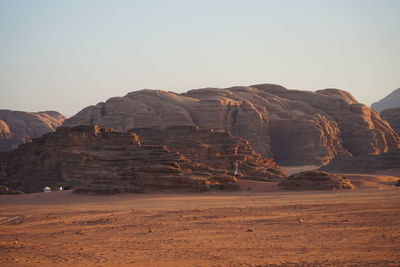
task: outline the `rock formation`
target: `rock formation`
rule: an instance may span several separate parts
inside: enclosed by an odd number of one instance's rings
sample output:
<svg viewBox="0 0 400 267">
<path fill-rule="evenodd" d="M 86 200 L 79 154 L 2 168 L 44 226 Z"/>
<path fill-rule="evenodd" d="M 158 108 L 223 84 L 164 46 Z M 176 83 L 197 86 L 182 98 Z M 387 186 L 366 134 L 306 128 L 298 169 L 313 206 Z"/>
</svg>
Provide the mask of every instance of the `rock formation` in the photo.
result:
<svg viewBox="0 0 400 267">
<path fill-rule="evenodd" d="M 392 108 L 396 108 L 400 107 L 400 88 L 399 88 L 395 90 L 387 96 L 379 101 L 376 102 L 371 105 L 371 109 L 372 108 L 377 111 L 380 112 L 386 109 Z"/>
<path fill-rule="evenodd" d="M 349 189 L 353 189 L 354 187 L 349 179 L 332 173 L 323 172 L 319 171 L 308 171 L 297 174 L 292 175 L 288 178 L 279 183 L 279 185 L 282 189 L 291 190 L 332 190 Z"/>
<path fill-rule="evenodd" d="M 327 165 L 322 167 L 321 170 L 326 171 L 338 172 L 347 173 L 372 173 L 378 170 L 400 169 L 400 150 L 396 150 L 390 152 L 379 155 L 369 155 L 353 157 L 338 157 L 334 159 L 331 163 Z"/>
<path fill-rule="evenodd" d="M 0 151 L 8 151 L 14 149 L 19 145 L 23 143 L 30 142 L 33 138 L 37 138 L 47 133 L 52 132 L 63 123 L 66 117 L 59 113 L 54 111 L 48 111 L 35 113 L 33 112 L 28 112 L 5 110 L 0 110 Z"/>
<path fill-rule="evenodd" d="M 198 126 L 203 129 L 213 129 L 218 132 L 228 132 L 235 136 L 248 140 L 254 149 L 269 158 L 274 158 L 279 164 L 290 165 L 327 164 L 337 156 L 344 156 L 372 154 L 379 154 L 396 149 L 399 144 L 399 137 L 391 128 L 375 111 L 358 102 L 347 92 L 335 89 L 327 89 L 314 92 L 306 91 L 290 90 L 277 85 L 264 84 L 245 87 L 235 87 L 224 89 L 211 88 L 192 90 L 182 94 L 157 90 L 143 90 L 130 93 L 123 97 L 114 97 L 96 105 L 87 107 L 71 118 L 64 122 L 64 126 L 89 125 L 97 124 L 103 127 L 109 127 L 119 131 L 125 132 L 132 128 L 187 126 Z"/>
<path fill-rule="evenodd" d="M 265 158 L 259 153 L 253 150 L 248 141 L 238 138 L 233 137 L 231 134 L 218 132 L 208 129 L 202 129 L 192 126 L 176 126 L 163 129 L 161 128 L 145 128 L 131 129 L 134 133 L 139 134 L 142 145 L 166 145 L 170 150 L 178 152 L 184 155 L 193 161 L 202 163 L 215 169 L 223 169 L 229 171 L 230 175 L 234 175 L 238 178 L 265 181 L 273 181 L 286 177 L 285 171 L 270 158 Z M 234 174 L 236 168 L 237 174 Z"/>
<path fill-rule="evenodd" d="M 45 186 L 56 187 L 76 187 L 78 192 L 112 193 L 129 192 L 142 192 L 154 190 L 180 190 L 203 191 L 211 188 L 222 189 L 237 189 L 235 171 L 230 164 L 236 161 L 240 162 L 238 176 L 247 179 L 276 179 L 285 175 L 272 160 L 264 159 L 257 153 L 252 150 L 248 143 L 242 140 L 233 138 L 229 135 L 205 130 L 201 131 L 195 128 L 179 128 L 160 130 L 151 130 L 142 144 L 139 135 L 131 131 L 126 133 L 118 132 L 113 132 L 109 129 L 102 129 L 96 126 L 78 126 L 72 128 L 62 127 L 51 133 L 20 146 L 16 150 L 0 153 L 0 184 L 26 192 L 39 192 Z M 155 136 L 151 138 L 151 134 L 157 134 L 164 130 L 166 136 L 162 138 Z M 182 136 L 189 139 L 178 139 L 175 132 L 181 132 Z M 206 160 L 207 156 L 218 163 L 218 165 Z M 172 150 L 166 144 L 172 144 Z M 197 136 L 190 140 L 190 135 Z M 193 144 L 192 140 L 200 140 Z M 184 154 L 180 150 L 184 151 L 188 156 Z"/>
<path fill-rule="evenodd" d="M 400 107 L 398 108 L 394 108 L 386 109 L 380 113 L 381 117 L 385 120 L 388 121 L 392 128 L 399 134 L 400 134 Z"/>
</svg>

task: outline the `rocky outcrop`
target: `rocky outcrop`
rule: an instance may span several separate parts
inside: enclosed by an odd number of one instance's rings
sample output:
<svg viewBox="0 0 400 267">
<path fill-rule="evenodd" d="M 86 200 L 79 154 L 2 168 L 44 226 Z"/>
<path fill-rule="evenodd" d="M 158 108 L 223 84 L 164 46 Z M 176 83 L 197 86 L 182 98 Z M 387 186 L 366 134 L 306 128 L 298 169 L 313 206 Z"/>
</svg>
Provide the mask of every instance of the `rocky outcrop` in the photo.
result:
<svg viewBox="0 0 400 267">
<path fill-rule="evenodd" d="M 332 190 L 349 189 L 353 189 L 354 187 L 349 179 L 332 173 L 323 172 L 319 171 L 308 171 L 297 174 L 292 175 L 288 178 L 279 183 L 279 185 L 282 189 L 289 190 Z"/>
<path fill-rule="evenodd" d="M 59 113 L 54 111 L 48 111 L 35 113 L 33 112 L 28 112 L 5 110 L 0 110 L 0 151 L 7 151 L 15 149 L 19 145 L 30 141 L 34 138 L 37 138 L 47 133 L 52 132 L 63 123 L 66 117 Z"/>
<path fill-rule="evenodd" d="M 227 134 L 216 133 L 208 130 L 201 131 L 195 128 L 178 127 L 173 129 L 157 130 L 149 130 L 143 142 L 137 134 L 131 131 L 126 133 L 116 132 L 96 126 L 78 126 L 73 128 L 63 127 L 59 128 L 54 132 L 20 146 L 16 150 L 0 153 L 0 184 L 26 192 L 40 192 L 44 186 L 57 187 L 76 187 L 78 192 L 112 193 L 131 192 L 144 192 L 154 190 L 179 190 L 202 191 L 212 189 L 237 189 L 235 175 L 245 179 L 276 179 L 284 175 L 281 169 L 270 159 L 263 159 L 258 153 L 254 152 L 246 141 L 233 138 Z M 238 173 L 231 167 L 236 161 L 240 163 Z M 162 134 L 166 135 L 160 139 L 157 135 L 151 138 L 151 134 Z M 180 132 L 184 138 L 177 138 L 176 132 Z"/>
<path fill-rule="evenodd" d="M 176 126 L 163 129 L 161 128 L 142 128 L 129 130 L 139 135 L 143 145 L 166 145 L 170 150 L 178 152 L 184 155 L 193 161 L 201 163 L 216 169 L 223 169 L 228 171 L 230 175 L 234 175 L 238 178 L 265 181 L 274 181 L 286 177 L 286 172 L 270 158 L 265 158 L 259 153 L 253 150 L 248 141 L 234 137 L 228 133 L 217 132 L 209 129 L 200 129 L 194 126 Z"/>
<path fill-rule="evenodd" d="M 331 163 L 327 165 L 322 167 L 321 170 L 326 171 L 338 172 L 345 173 L 372 173 L 378 170 L 383 170 L 396 169 L 400 168 L 400 150 L 395 150 L 397 151 L 393 151 L 379 155 L 369 155 L 354 157 L 338 157 L 334 159 Z"/>
<path fill-rule="evenodd" d="M 399 134 L 400 134 L 400 107 L 398 108 L 394 108 L 386 109 L 380 113 L 381 117 L 385 120 L 388 121 L 392 128 Z"/>
<path fill-rule="evenodd" d="M 277 85 L 264 84 L 245 87 L 234 87 L 225 89 L 211 88 L 192 90 L 182 94 L 157 90 L 143 90 L 130 93 L 123 97 L 114 97 L 104 102 L 86 108 L 64 122 L 64 126 L 89 125 L 96 124 L 124 132 L 132 128 L 187 126 L 198 126 L 203 129 L 213 129 L 214 131 L 230 133 L 234 136 L 248 140 L 254 149 L 269 158 L 273 158 L 280 164 L 288 165 L 327 164 L 337 156 L 355 156 L 369 154 L 378 154 L 397 149 L 399 144 L 399 137 L 391 128 L 375 111 L 358 102 L 347 92 L 335 89 L 327 89 L 314 92 L 306 91 L 290 90 Z"/>
<path fill-rule="evenodd" d="M 379 101 L 376 102 L 371 105 L 372 106 L 370 107 L 379 112 L 381 112 L 386 109 L 393 108 L 400 108 L 400 88 L 398 88 L 384 98 Z"/>
</svg>

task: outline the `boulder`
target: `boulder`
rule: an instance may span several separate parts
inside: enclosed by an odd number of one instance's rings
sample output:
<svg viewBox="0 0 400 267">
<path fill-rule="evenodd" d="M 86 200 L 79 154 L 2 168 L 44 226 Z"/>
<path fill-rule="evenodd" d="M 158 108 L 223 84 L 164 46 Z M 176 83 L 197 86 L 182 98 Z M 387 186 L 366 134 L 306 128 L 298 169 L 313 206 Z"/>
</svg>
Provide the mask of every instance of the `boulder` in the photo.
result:
<svg viewBox="0 0 400 267">
<path fill-rule="evenodd" d="M 349 179 L 335 174 L 319 171 L 308 171 L 292 175 L 278 184 L 282 189 L 289 190 L 334 190 L 349 189 L 353 189 L 354 187 Z"/>
<path fill-rule="evenodd" d="M 63 126 L 92 125 L 96 124 L 105 127 L 110 127 L 117 131 L 126 132 L 132 128 L 166 128 L 176 126 L 197 126 L 203 129 L 212 129 L 217 132 L 226 133 L 247 140 L 255 150 L 267 158 L 274 158 L 281 165 L 325 165 L 337 156 L 355 156 L 369 154 L 380 154 L 399 148 L 399 137 L 387 123 L 373 110 L 359 103 L 347 92 L 336 89 L 327 89 L 314 92 L 308 91 L 290 90 L 278 85 L 263 84 L 245 87 L 244 86 L 222 89 L 214 88 L 196 89 L 180 94 L 158 90 L 143 90 L 130 93 L 123 97 L 114 97 L 104 102 L 86 108 L 64 122 Z"/>
</svg>

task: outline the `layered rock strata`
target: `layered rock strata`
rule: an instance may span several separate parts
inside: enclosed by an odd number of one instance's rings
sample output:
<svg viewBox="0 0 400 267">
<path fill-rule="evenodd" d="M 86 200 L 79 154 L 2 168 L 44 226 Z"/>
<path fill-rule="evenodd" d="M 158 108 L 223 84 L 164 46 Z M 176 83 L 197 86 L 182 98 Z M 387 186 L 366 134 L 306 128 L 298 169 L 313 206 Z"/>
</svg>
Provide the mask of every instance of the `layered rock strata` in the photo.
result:
<svg viewBox="0 0 400 267">
<path fill-rule="evenodd" d="M 235 139 L 226 134 L 221 134 L 193 129 L 170 129 L 165 132 L 171 135 L 167 138 L 150 137 L 150 132 L 142 143 L 138 135 L 131 131 L 127 133 L 117 132 L 95 126 L 78 126 L 73 128 L 63 127 L 59 128 L 54 132 L 22 145 L 16 150 L 0 153 L 0 183 L 8 187 L 26 192 L 40 192 L 45 185 L 53 188 L 64 187 L 76 187 L 78 192 L 110 193 L 133 192 L 145 192 L 155 190 L 179 190 L 202 191 L 212 189 L 237 189 L 235 175 L 249 179 L 261 179 L 264 174 L 264 180 L 277 178 L 283 175 L 282 171 L 272 160 L 264 159 L 257 153 L 253 151 L 247 142 Z M 199 144 L 184 141 L 180 144 L 178 137 L 170 137 L 175 131 L 185 133 L 187 137 L 192 133 L 194 140 L 200 139 Z M 236 161 L 240 162 L 238 174 L 230 164 Z M 208 156 L 220 164 L 215 164 L 205 160 Z M 173 149 L 168 148 L 168 144 L 173 145 Z M 151 134 L 158 134 L 157 130 Z"/>
<path fill-rule="evenodd" d="M 307 91 L 289 90 L 281 86 L 268 84 L 263 84 L 246 87 L 234 87 L 225 89 L 211 88 L 192 90 L 182 94 L 157 90 L 143 90 L 130 93 L 123 97 L 114 97 L 96 105 L 87 107 L 71 118 L 64 122 L 64 126 L 89 125 L 96 124 L 124 132 L 132 128 L 146 128 L 157 127 L 166 128 L 174 126 L 197 126 L 203 129 L 212 129 L 218 132 L 230 133 L 234 136 L 248 140 L 254 149 L 268 158 L 274 158 L 278 163 L 286 165 L 322 165 L 328 163 L 337 156 L 355 156 L 369 154 L 381 154 L 398 148 L 400 138 L 391 128 L 375 111 L 364 105 L 359 103 L 347 92 L 335 89 L 327 89 L 314 92 Z"/>
<path fill-rule="evenodd" d="M 18 145 L 29 142 L 34 138 L 37 138 L 47 133 L 52 132 L 63 123 L 66 117 L 59 113 L 54 111 L 48 111 L 33 113 L 35 112 L 29 112 L 6 110 L 0 110 L 0 151 L 7 151 L 12 150 L 18 147 Z"/>
<path fill-rule="evenodd" d="M 238 178 L 265 181 L 274 181 L 286 177 L 286 173 L 272 158 L 265 158 L 259 153 L 253 150 L 248 141 L 238 138 L 233 137 L 230 133 L 224 132 L 218 132 L 208 129 L 199 129 L 199 127 L 189 126 L 176 126 L 163 129 L 161 128 L 142 128 L 128 130 L 134 132 L 140 136 L 142 144 L 147 145 L 165 145 L 172 150 L 181 153 L 193 161 L 205 164 L 214 169 L 222 169 L 227 171 Z"/>
</svg>

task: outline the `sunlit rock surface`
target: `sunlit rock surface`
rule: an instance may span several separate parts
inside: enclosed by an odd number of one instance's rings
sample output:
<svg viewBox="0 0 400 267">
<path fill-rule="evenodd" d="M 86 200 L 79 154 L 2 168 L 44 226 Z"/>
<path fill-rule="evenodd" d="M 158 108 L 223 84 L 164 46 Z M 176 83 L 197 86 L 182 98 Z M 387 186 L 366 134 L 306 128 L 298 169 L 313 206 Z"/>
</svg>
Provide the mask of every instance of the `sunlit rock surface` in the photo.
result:
<svg viewBox="0 0 400 267">
<path fill-rule="evenodd" d="M 118 131 L 125 132 L 132 128 L 187 126 L 197 126 L 204 129 L 212 129 L 218 132 L 225 132 L 249 141 L 253 148 L 268 158 L 273 158 L 279 163 L 285 165 L 322 165 L 328 163 L 337 156 L 355 156 L 371 154 L 378 154 L 397 149 L 399 142 L 399 137 L 387 123 L 381 119 L 377 112 L 358 102 L 347 92 L 336 89 L 327 89 L 314 92 L 308 91 L 290 90 L 278 85 L 262 84 L 245 87 L 243 86 L 224 89 L 210 88 L 193 90 L 180 94 L 158 90 L 143 90 L 130 93 L 123 97 L 114 97 L 96 105 L 87 107 L 74 116 L 64 122 L 64 126 L 91 125 L 97 124 L 103 127 L 110 127 Z"/>
</svg>

